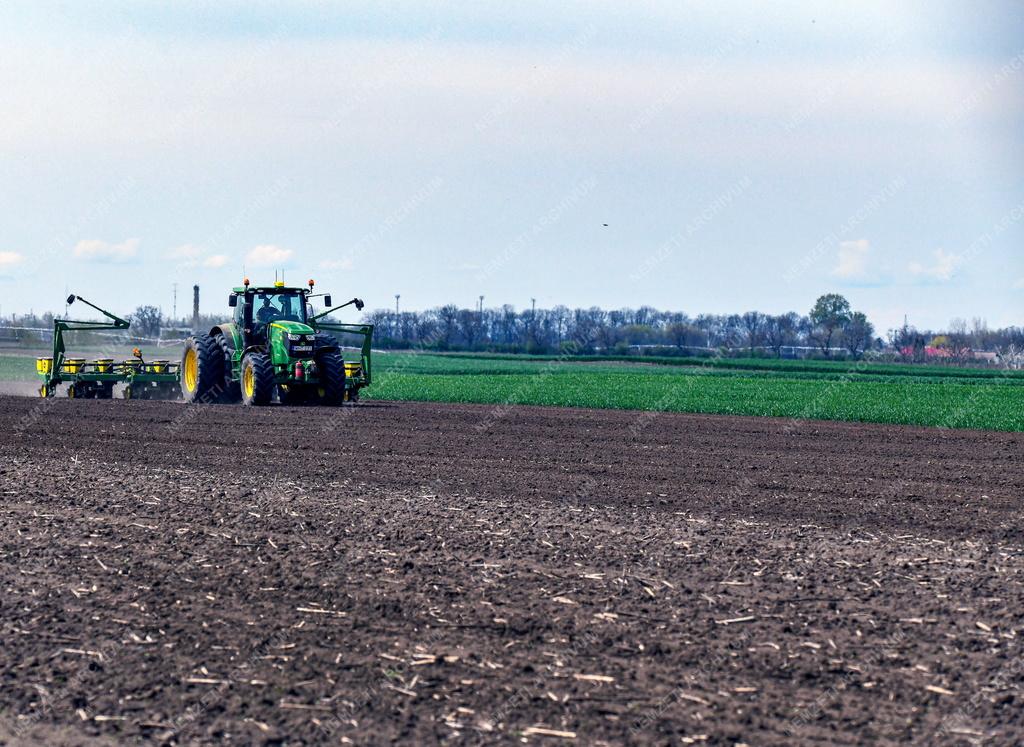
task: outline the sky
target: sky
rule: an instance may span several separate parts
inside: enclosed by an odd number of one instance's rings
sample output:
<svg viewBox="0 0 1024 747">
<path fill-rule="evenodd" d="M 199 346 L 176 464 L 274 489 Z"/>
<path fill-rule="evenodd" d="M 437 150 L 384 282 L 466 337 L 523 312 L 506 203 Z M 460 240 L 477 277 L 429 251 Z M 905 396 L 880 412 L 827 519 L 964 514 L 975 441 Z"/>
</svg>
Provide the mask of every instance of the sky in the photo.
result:
<svg viewBox="0 0 1024 747">
<path fill-rule="evenodd" d="M 690 313 L 807 311 L 823 292 L 842 292 L 883 331 L 909 321 L 926 329 L 980 316 L 992 326 L 1024 325 L 1024 4 L 991 1 L 730 2 L 567 0 L 560 2 L 331 2 L 6 0 L 0 17 L 0 315 L 60 309 L 66 289 L 121 313 L 151 303 L 170 315 L 177 283 L 179 316 L 189 310 L 192 284 L 201 285 L 203 313 L 227 312 L 226 293 L 247 274 L 255 283 L 314 280 L 337 299 L 361 296 L 370 308 L 426 309 L 448 303 L 495 306 L 653 307 Z"/>
</svg>

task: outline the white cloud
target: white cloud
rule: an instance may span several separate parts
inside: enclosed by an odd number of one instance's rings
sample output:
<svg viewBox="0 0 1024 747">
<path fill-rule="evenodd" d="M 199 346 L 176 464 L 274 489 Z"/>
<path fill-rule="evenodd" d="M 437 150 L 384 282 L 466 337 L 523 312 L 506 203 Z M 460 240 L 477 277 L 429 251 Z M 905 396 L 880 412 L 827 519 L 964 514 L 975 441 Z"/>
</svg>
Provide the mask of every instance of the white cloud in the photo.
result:
<svg viewBox="0 0 1024 747">
<path fill-rule="evenodd" d="M 131 238 L 119 244 L 113 244 L 95 239 L 79 241 L 73 251 L 73 256 L 77 259 L 98 262 L 124 262 L 133 259 L 136 255 L 140 241 L 136 238 Z"/>
<path fill-rule="evenodd" d="M 275 245 L 258 245 L 248 252 L 246 259 L 247 264 L 255 267 L 278 266 L 283 266 L 288 264 L 294 253 L 291 249 L 285 249 Z"/>
<path fill-rule="evenodd" d="M 949 281 L 961 262 L 960 256 L 939 248 L 933 252 L 934 265 L 925 265 L 919 262 L 912 262 L 908 267 L 911 274 L 917 276 L 940 281 Z"/>
<path fill-rule="evenodd" d="M 1024 290 L 1024 277 L 1022 277 L 1013 284 L 1012 288 L 1016 290 Z"/>
<path fill-rule="evenodd" d="M 348 270 L 352 268 L 354 263 L 352 259 L 348 257 L 340 259 L 330 259 L 319 262 L 319 268 L 326 270 Z"/>
<path fill-rule="evenodd" d="M 229 259 L 226 255 L 213 255 L 206 258 L 203 262 L 203 267 L 207 268 L 216 269 L 224 267 L 228 263 Z"/>
<path fill-rule="evenodd" d="M 9 251 L 0 251 L 0 268 L 7 268 L 21 263 L 24 259 L 22 255 L 18 253 Z"/>
<path fill-rule="evenodd" d="M 870 251 L 870 242 L 865 239 L 850 241 L 844 241 L 840 243 L 837 265 L 831 274 L 836 277 L 847 279 L 864 279 L 868 273 L 868 258 Z"/>
<path fill-rule="evenodd" d="M 220 254 L 205 256 L 206 250 L 196 245 L 186 244 L 171 249 L 164 255 L 167 259 L 180 261 L 180 267 L 187 268 L 193 268 L 200 267 L 212 269 L 218 269 L 224 267 L 231 259 L 226 255 Z"/>
</svg>

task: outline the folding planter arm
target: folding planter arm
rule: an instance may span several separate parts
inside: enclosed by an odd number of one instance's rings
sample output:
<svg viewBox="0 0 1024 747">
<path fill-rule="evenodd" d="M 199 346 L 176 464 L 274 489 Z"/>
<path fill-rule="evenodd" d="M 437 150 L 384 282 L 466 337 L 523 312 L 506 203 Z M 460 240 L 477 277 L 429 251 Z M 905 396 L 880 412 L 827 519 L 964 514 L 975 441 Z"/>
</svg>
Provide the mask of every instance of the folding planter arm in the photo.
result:
<svg viewBox="0 0 1024 747">
<path fill-rule="evenodd" d="M 64 363 L 66 350 L 63 337 L 64 332 L 70 331 L 119 330 L 126 330 L 130 328 L 130 322 L 111 313 L 78 296 L 70 295 L 67 300 L 68 306 L 79 301 L 98 311 L 108 318 L 110 322 L 100 321 L 86 321 L 66 319 L 54 319 L 54 327 L 52 361 L 50 374 L 47 384 L 52 387 L 61 382 L 61 371 Z"/>
<path fill-rule="evenodd" d="M 364 307 L 364 302 L 357 297 L 342 305 L 331 308 L 312 317 L 313 322 L 327 316 L 334 312 L 352 305 L 356 306 L 357 310 L 361 311 Z"/>
</svg>

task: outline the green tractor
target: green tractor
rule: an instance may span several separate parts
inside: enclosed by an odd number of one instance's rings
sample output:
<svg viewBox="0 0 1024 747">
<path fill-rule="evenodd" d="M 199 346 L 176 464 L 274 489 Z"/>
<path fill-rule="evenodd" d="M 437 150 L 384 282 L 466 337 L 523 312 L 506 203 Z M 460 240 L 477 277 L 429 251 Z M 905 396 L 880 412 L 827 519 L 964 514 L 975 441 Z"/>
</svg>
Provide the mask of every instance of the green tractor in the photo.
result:
<svg viewBox="0 0 1024 747">
<path fill-rule="evenodd" d="M 229 306 L 235 310 L 232 321 L 219 324 L 207 334 L 196 334 L 186 340 L 180 368 L 181 388 L 185 401 L 190 403 L 241 402 L 251 406 L 269 405 L 275 397 L 284 405 L 318 404 L 336 406 L 358 400 L 360 390 L 371 383 L 371 350 L 373 326 L 340 324 L 328 320 L 329 314 L 349 306 L 362 310 L 363 302 L 357 298 L 332 309 L 331 295 L 322 295 L 326 311 L 314 316 L 310 300 L 315 297 L 313 280 L 309 281 L 308 288 L 288 287 L 281 281 L 270 287 L 251 287 L 247 278 L 243 286 L 234 288 L 229 298 Z M 340 340 L 348 336 L 363 337 L 358 360 L 345 360 Z"/>
</svg>

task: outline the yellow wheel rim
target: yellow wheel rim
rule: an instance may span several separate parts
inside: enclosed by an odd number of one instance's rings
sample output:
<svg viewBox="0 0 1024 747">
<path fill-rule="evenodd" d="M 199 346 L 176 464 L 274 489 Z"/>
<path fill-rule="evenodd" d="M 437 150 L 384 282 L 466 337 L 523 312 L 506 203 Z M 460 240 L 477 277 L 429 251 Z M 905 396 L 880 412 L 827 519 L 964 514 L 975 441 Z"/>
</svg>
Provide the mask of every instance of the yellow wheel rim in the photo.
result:
<svg viewBox="0 0 1024 747">
<path fill-rule="evenodd" d="M 183 376 L 185 385 L 189 392 L 193 391 L 197 388 L 199 373 L 198 368 L 198 357 L 195 350 L 190 349 L 185 352 L 183 370 Z"/>
<path fill-rule="evenodd" d="M 250 398 L 254 396 L 255 392 L 255 378 L 253 369 L 251 365 L 249 365 L 244 368 L 242 382 L 245 395 Z"/>
</svg>

